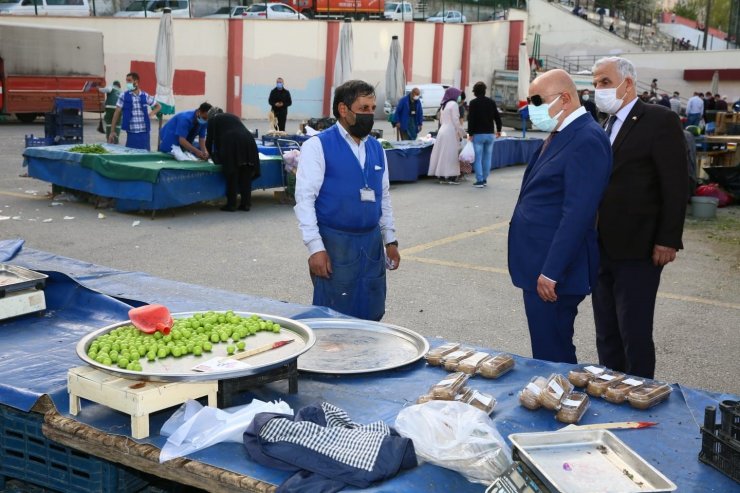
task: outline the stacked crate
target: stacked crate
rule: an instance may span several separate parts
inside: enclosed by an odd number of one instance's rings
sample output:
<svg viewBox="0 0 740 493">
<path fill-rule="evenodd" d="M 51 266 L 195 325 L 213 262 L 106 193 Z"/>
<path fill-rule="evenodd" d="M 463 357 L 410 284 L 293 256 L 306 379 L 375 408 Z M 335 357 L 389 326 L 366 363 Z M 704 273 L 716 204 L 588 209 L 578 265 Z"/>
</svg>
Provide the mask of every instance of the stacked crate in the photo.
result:
<svg viewBox="0 0 740 493">
<path fill-rule="evenodd" d="M 79 98 L 55 98 L 54 108 L 52 112 L 45 114 L 45 136 L 56 144 L 81 144 L 83 141 L 83 101 Z"/>
</svg>

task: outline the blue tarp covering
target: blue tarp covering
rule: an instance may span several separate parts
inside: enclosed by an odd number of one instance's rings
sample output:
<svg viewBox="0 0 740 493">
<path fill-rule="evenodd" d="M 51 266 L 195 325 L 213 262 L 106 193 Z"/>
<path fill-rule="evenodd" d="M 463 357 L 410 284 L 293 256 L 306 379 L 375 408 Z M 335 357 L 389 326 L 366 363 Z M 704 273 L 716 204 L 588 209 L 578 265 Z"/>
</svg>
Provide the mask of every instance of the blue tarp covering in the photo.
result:
<svg viewBox="0 0 740 493">
<path fill-rule="evenodd" d="M 44 316 L 30 315 L 0 323 L 0 402 L 27 412 L 40 394 L 49 394 L 60 412 L 66 415 L 69 409 L 65 378 L 67 369 L 82 364 L 75 354 L 75 345 L 84 334 L 113 322 L 125 319 L 129 306 L 155 302 L 164 304 L 174 311 L 231 309 L 269 313 L 296 318 L 340 316 L 327 309 L 281 302 L 155 278 L 142 273 L 118 271 L 47 253 L 23 248 L 20 240 L 0 241 L 0 260 L 51 274 L 46 290 L 48 309 Z M 697 460 L 701 443 L 699 426 L 703 421 L 704 406 L 737 396 L 717 394 L 675 385 L 668 401 L 646 411 L 639 411 L 627 405 L 614 405 L 596 398 L 580 424 L 616 421 L 657 421 L 659 425 L 649 429 L 616 431 L 620 438 L 678 485 L 680 491 L 737 491 L 736 483 Z M 403 368 L 370 375 L 333 376 L 300 374 L 297 395 L 288 395 L 286 382 L 277 382 L 240 396 L 239 403 L 245 403 L 254 397 L 266 400 L 282 398 L 296 409 L 317 401 L 326 400 L 346 410 L 356 422 L 369 422 L 381 419 L 392 425 L 399 410 L 409 405 L 447 374 L 444 370 L 420 362 Z M 562 426 L 548 410 L 529 411 L 518 405 L 517 392 L 535 375 L 548 375 L 554 372 L 565 373 L 573 366 L 551 363 L 515 356 L 516 368 L 496 381 L 474 377 L 469 383 L 471 387 L 494 395 L 498 401 L 492 421 L 504 437 L 514 432 L 557 430 Z M 469 483 L 457 473 L 426 464 L 368 491 L 412 491 L 483 492 L 484 486 Z M 282 482 L 289 474 L 259 466 L 249 461 L 241 444 L 218 444 L 188 457 L 196 460 L 275 484 Z M 112 434 L 130 434 L 128 417 L 99 405 L 86 403 L 76 419 Z M 143 441 L 161 447 L 165 440 L 155 433 L 174 410 L 170 409 L 152 415 L 151 429 L 154 435 Z M 431 342 L 434 347 L 444 341 L 436 339 Z"/>
</svg>

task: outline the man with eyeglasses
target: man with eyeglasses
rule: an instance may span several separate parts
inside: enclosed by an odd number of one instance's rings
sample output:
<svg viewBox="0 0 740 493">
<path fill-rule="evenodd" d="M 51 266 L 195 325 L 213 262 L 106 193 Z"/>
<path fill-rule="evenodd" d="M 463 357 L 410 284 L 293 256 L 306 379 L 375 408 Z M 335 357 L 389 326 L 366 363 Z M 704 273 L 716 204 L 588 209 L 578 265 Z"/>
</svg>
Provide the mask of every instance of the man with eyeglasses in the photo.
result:
<svg viewBox="0 0 740 493">
<path fill-rule="evenodd" d="M 551 133 L 529 163 L 525 171 L 518 200 L 510 224 L 508 243 L 508 265 L 513 284 L 522 289 L 534 358 L 558 362 L 577 363 L 576 349 L 573 343 L 574 322 L 580 303 L 595 285 L 598 268 L 598 249 L 595 225 L 597 208 L 608 182 L 612 161 L 610 145 L 602 129 L 580 103 L 576 86 L 568 73 L 562 70 L 550 70 L 536 78 L 529 87 L 529 118 L 537 129 Z"/>
<path fill-rule="evenodd" d="M 676 259 L 676 251 L 682 248 L 682 234 L 688 195 L 688 173 L 687 150 L 679 116 L 667 107 L 643 103 L 635 94 L 636 70 L 631 61 L 617 57 L 608 57 L 597 61 L 592 69 L 596 103 L 599 110 L 611 115 L 606 126 L 614 158 L 614 170 L 599 210 L 598 226 L 601 257 L 598 284 L 593 293 L 593 306 L 596 328 L 596 341 L 600 364 L 631 375 L 653 379 L 655 368 L 655 351 L 653 337 L 653 322 L 656 297 L 663 267 Z"/>
</svg>

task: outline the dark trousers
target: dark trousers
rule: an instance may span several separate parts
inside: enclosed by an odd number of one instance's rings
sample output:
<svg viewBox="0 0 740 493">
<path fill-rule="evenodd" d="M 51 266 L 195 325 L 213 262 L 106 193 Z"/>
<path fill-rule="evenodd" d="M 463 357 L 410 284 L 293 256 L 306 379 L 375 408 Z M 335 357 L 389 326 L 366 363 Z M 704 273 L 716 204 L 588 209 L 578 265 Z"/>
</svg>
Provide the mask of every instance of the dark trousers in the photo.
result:
<svg viewBox="0 0 740 493">
<path fill-rule="evenodd" d="M 237 194 L 241 195 L 240 208 L 251 208 L 251 186 L 254 167 L 243 165 L 241 166 L 224 166 L 223 171 L 226 183 L 226 187 L 227 207 L 237 207 Z"/>
<path fill-rule="evenodd" d="M 529 328 L 533 358 L 555 362 L 577 363 L 576 349 L 573 343 L 574 321 L 578 312 L 578 306 L 585 297 L 584 295 L 558 295 L 557 302 L 544 302 L 535 291 L 523 291 L 525 310 Z"/>
<path fill-rule="evenodd" d="M 653 339 L 653 325 L 655 304 L 662 268 L 654 265 L 651 259 L 637 260 L 611 260 L 602 249 L 598 282 L 592 298 L 596 329 L 596 342 L 600 364 L 617 371 L 646 378 L 653 378 L 655 369 L 655 349 Z"/>
<path fill-rule="evenodd" d="M 274 111 L 275 116 L 277 120 L 278 128 L 279 131 L 285 131 L 285 127 L 287 116 L 287 110 L 283 111 Z"/>
</svg>

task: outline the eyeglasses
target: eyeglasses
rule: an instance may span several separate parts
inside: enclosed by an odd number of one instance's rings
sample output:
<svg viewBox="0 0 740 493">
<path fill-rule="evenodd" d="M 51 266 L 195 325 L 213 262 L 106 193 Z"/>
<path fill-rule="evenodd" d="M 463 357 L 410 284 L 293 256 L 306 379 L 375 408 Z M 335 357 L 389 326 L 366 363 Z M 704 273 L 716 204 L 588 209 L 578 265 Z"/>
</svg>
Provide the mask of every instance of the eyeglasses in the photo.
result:
<svg viewBox="0 0 740 493">
<path fill-rule="evenodd" d="M 550 97 L 561 93 L 556 93 L 554 94 L 547 95 L 543 96 L 539 95 L 534 95 L 530 97 L 527 98 L 527 102 L 534 105 L 534 106 L 538 107 L 545 103 L 544 98 Z"/>
</svg>

